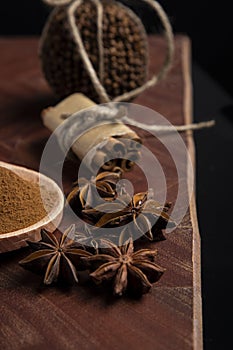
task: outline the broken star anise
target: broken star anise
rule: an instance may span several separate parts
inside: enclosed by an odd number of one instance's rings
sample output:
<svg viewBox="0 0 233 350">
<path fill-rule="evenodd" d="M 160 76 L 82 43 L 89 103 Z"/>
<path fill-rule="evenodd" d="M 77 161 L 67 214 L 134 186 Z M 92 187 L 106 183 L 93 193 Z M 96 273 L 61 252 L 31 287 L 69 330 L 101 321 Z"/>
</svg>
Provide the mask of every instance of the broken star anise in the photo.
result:
<svg viewBox="0 0 233 350">
<path fill-rule="evenodd" d="M 55 234 L 47 232 L 46 230 L 41 230 L 41 235 L 42 239 L 38 242 L 27 241 L 28 245 L 35 251 L 19 263 L 21 266 L 34 272 L 40 273 L 45 273 L 44 280 L 44 284 L 49 285 L 55 282 L 59 279 L 64 280 L 70 283 L 78 282 L 78 279 L 76 267 L 81 266 L 82 262 L 80 260 L 81 257 L 87 257 L 91 255 L 90 253 L 82 249 L 73 239 L 75 231 L 75 226 L 73 225 L 66 230 L 59 241 L 57 239 Z"/>
<path fill-rule="evenodd" d="M 175 227 L 175 223 L 167 212 L 170 206 L 169 204 L 161 205 L 153 199 L 148 199 L 148 191 L 134 195 L 131 199 L 129 195 L 125 194 L 116 200 L 109 203 L 99 205 L 94 208 L 88 208 L 83 211 L 83 216 L 93 222 L 98 227 L 107 227 L 109 228 L 122 226 L 128 224 L 131 231 L 132 236 L 136 239 L 142 236 L 146 237 L 152 241 L 157 241 L 165 239 L 162 230 L 169 228 Z"/>
<path fill-rule="evenodd" d="M 76 214 L 80 214 L 82 210 L 87 206 L 85 205 L 90 205 L 95 206 L 99 201 L 99 196 L 105 200 L 109 199 L 113 199 L 116 194 L 115 189 L 116 189 L 116 185 L 120 178 L 120 174 L 118 173 L 107 172 L 103 172 L 99 174 L 98 173 L 97 178 L 93 177 L 89 180 L 85 178 L 81 178 L 76 183 L 75 181 L 73 190 L 70 193 L 67 198 L 67 202 L 68 202 L 70 206 Z"/>
<path fill-rule="evenodd" d="M 157 282 L 163 274 L 165 270 L 158 266 L 154 261 L 157 254 L 157 250 L 143 249 L 134 252 L 133 240 L 131 238 L 126 241 L 124 245 L 120 247 L 107 240 L 104 242 L 106 248 L 102 248 L 103 254 L 97 254 L 86 258 L 82 258 L 90 267 L 93 271 L 90 275 L 97 284 L 107 281 L 113 282 L 113 286 L 114 294 L 121 297 L 126 291 L 137 296 L 147 293 L 150 289 L 153 283 Z"/>
</svg>

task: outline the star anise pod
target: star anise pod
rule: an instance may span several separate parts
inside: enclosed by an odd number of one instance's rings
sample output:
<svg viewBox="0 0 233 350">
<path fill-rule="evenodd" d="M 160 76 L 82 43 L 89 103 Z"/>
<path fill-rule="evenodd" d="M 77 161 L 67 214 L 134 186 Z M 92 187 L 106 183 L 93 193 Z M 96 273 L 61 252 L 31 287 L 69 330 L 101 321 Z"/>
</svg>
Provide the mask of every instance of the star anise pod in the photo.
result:
<svg viewBox="0 0 233 350">
<path fill-rule="evenodd" d="M 98 173 L 97 178 L 93 177 L 89 180 L 85 178 L 81 178 L 76 183 L 75 181 L 73 190 L 70 193 L 67 198 L 67 201 L 73 210 L 76 214 L 80 214 L 82 210 L 86 207 L 86 203 L 87 204 L 94 206 L 99 203 L 99 196 L 106 200 L 114 198 L 116 194 L 116 190 L 115 192 L 117 182 L 120 180 L 120 174 L 118 173 L 107 172 L 103 172 L 99 174 Z"/>
<path fill-rule="evenodd" d="M 94 223 L 98 227 L 107 227 L 109 228 L 122 226 L 130 223 L 131 234 L 136 239 L 143 235 L 152 241 L 157 241 L 165 239 L 162 230 L 169 228 L 175 227 L 175 223 L 167 212 L 170 206 L 167 202 L 163 207 L 159 203 L 152 199 L 148 199 L 148 191 L 134 195 L 131 199 L 129 195 L 125 194 L 113 202 L 99 205 L 94 208 L 85 209 L 83 212 L 83 216 Z"/>
<path fill-rule="evenodd" d="M 78 279 L 76 267 L 80 266 L 81 268 L 82 263 L 80 259 L 82 257 L 87 257 L 91 255 L 90 253 L 82 249 L 73 239 L 75 231 L 75 226 L 73 225 L 66 230 L 59 241 L 54 233 L 50 233 L 45 230 L 40 231 L 42 239 L 38 242 L 27 241 L 28 244 L 34 252 L 18 263 L 23 267 L 37 273 L 45 273 L 44 280 L 44 284 L 49 285 L 60 280 L 64 280 L 67 282 L 78 282 Z"/>
<path fill-rule="evenodd" d="M 157 250 L 143 249 L 134 252 L 134 247 L 132 238 L 127 240 L 123 246 L 118 246 L 109 241 L 105 240 L 105 248 L 101 249 L 104 254 L 97 254 L 86 258 L 82 258 L 94 271 L 90 275 L 95 282 L 99 284 L 105 281 L 109 281 L 113 282 L 114 295 L 122 296 L 127 290 L 131 295 L 131 293 L 138 296 L 147 293 L 155 282 L 159 280 L 165 270 L 163 269 L 154 262 L 157 254 Z"/>
</svg>

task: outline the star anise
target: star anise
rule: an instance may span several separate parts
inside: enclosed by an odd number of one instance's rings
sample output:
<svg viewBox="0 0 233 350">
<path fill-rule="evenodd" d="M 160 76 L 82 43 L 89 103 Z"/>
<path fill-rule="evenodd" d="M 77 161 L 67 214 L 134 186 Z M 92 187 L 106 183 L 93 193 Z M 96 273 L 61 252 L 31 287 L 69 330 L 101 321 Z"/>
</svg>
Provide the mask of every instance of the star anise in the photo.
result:
<svg viewBox="0 0 233 350">
<path fill-rule="evenodd" d="M 95 282 L 99 284 L 105 281 L 109 281 L 113 282 L 114 295 L 122 296 L 126 291 L 135 295 L 141 295 L 147 293 L 150 289 L 153 283 L 157 282 L 163 274 L 165 270 L 163 269 L 154 262 L 157 254 L 157 250 L 143 249 L 134 252 L 134 247 L 132 237 L 122 246 L 118 246 L 109 241 L 105 240 L 105 248 L 102 248 L 103 254 L 97 254 L 86 258 L 82 258 L 94 271 L 90 275 Z"/>
<path fill-rule="evenodd" d="M 120 180 L 120 174 L 118 173 L 107 172 L 103 172 L 99 174 L 95 177 L 97 178 L 93 177 L 89 180 L 85 178 L 81 178 L 76 183 L 75 181 L 73 190 L 70 193 L 67 198 L 67 201 L 73 210 L 76 214 L 80 214 L 82 210 L 86 207 L 86 204 L 93 205 L 91 206 L 98 204 L 99 200 L 99 196 L 106 200 L 114 198 L 116 194 L 116 190 L 115 192 L 117 182 Z"/>
<path fill-rule="evenodd" d="M 69 282 L 78 282 L 78 279 L 76 267 L 80 266 L 81 268 L 82 263 L 80 259 L 82 257 L 87 257 L 91 255 L 90 253 L 82 249 L 73 239 L 75 232 L 75 226 L 73 225 L 66 230 L 59 241 L 54 233 L 50 233 L 45 230 L 40 231 L 42 239 L 38 242 L 27 241 L 28 244 L 34 252 L 18 263 L 23 267 L 38 273 L 45 273 L 44 284 L 49 285 L 55 282 L 59 279 Z"/>
<path fill-rule="evenodd" d="M 170 206 L 168 203 L 162 206 L 153 199 L 148 199 L 148 192 L 142 192 L 144 193 L 139 193 L 130 198 L 129 195 L 125 194 L 113 202 L 99 205 L 94 208 L 85 209 L 83 212 L 83 216 L 90 220 L 98 227 L 107 227 L 109 228 L 122 226 L 130 223 L 131 232 L 134 239 L 144 236 L 153 241 L 157 241 L 165 239 L 162 230 L 169 228 L 175 227 L 175 223 L 168 214 L 167 212 Z"/>
</svg>

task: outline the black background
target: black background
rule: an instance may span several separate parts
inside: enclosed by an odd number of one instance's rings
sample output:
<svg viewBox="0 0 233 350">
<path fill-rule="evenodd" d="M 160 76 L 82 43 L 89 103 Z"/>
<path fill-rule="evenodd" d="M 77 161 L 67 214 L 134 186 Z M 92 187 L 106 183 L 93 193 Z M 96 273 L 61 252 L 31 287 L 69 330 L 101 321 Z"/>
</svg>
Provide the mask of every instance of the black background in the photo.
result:
<svg viewBox="0 0 233 350">
<path fill-rule="evenodd" d="M 233 159 L 233 83 L 232 64 L 233 60 L 232 39 L 233 30 L 231 4 L 228 0 L 214 3 L 206 0 L 187 1 L 171 0 L 161 0 L 160 2 L 168 13 L 175 31 L 186 33 L 192 38 L 194 64 L 193 69 L 195 121 L 201 121 L 216 118 L 217 126 L 211 130 L 199 131 L 195 135 L 197 154 L 197 200 L 198 214 L 202 239 L 202 277 L 203 299 L 204 333 L 204 341 L 205 349 L 232 349 L 232 334 L 233 315 L 231 310 L 233 294 L 232 284 L 233 268 L 233 233 L 231 221 L 233 214 L 233 195 L 232 191 L 233 169 L 232 163 Z M 50 9 L 39 0 L 13 0 L 2 3 L 0 9 L 0 35 L 36 35 L 40 34 Z M 148 31 L 152 32 L 156 31 L 158 27 L 150 10 L 138 0 L 121 0 L 130 4 L 143 20 Z"/>
</svg>

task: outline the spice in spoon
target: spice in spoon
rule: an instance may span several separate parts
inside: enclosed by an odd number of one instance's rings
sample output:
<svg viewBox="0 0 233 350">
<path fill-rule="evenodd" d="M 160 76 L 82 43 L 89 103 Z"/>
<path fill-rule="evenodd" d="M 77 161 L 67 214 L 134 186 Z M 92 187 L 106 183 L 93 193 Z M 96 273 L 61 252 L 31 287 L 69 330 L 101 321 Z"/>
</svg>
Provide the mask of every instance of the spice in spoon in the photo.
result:
<svg viewBox="0 0 233 350">
<path fill-rule="evenodd" d="M 25 180 L 10 170 L 4 167 L 0 167 L 0 234 L 4 234 L 22 229 L 32 225 L 39 221 L 47 215 L 47 213 L 45 209 L 41 198 L 40 189 L 38 185 Z"/>
</svg>

